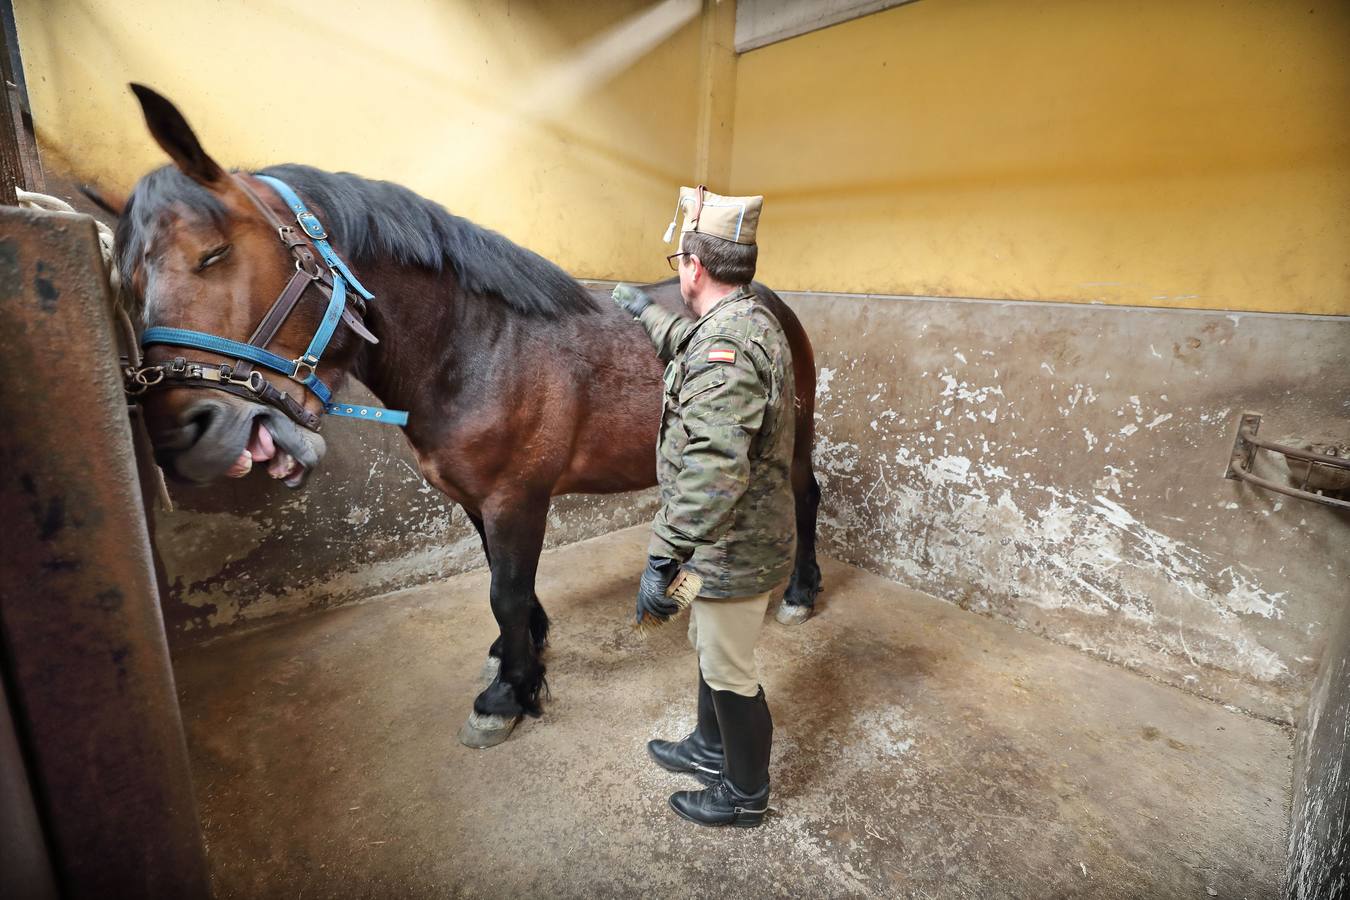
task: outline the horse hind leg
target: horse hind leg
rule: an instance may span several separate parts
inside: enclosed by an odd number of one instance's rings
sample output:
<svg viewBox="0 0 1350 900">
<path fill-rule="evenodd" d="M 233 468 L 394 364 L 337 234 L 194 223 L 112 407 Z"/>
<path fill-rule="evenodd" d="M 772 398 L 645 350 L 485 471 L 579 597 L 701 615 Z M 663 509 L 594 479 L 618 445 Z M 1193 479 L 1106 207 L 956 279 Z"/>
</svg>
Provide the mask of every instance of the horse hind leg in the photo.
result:
<svg viewBox="0 0 1350 900">
<path fill-rule="evenodd" d="M 820 569 L 816 557 L 816 530 L 821 492 L 809 458 L 794 465 L 793 476 L 797 538 L 795 565 L 784 598 L 776 614 L 777 622 L 786 625 L 796 625 L 806 621 L 811 615 L 822 584 Z"/>
</svg>

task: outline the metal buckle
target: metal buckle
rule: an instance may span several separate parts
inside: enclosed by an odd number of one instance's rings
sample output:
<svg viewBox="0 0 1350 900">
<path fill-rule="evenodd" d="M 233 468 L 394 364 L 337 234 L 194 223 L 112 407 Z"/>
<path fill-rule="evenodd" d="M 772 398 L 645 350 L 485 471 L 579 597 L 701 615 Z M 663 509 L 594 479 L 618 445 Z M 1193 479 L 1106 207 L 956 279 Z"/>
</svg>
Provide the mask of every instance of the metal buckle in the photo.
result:
<svg viewBox="0 0 1350 900">
<path fill-rule="evenodd" d="M 165 377 L 165 372 L 163 366 L 149 366 L 138 369 L 127 367 L 124 371 L 124 391 L 131 396 L 137 396 L 163 381 Z"/>
<path fill-rule="evenodd" d="M 318 281 L 322 279 L 323 275 L 322 271 L 318 266 L 316 261 L 314 272 L 305 268 L 299 256 L 296 256 L 294 262 L 296 271 L 302 272 L 310 277 L 314 281 Z"/>
<path fill-rule="evenodd" d="M 256 394 L 261 394 L 266 382 L 261 372 L 253 369 L 247 377 L 242 379 L 235 377 L 232 373 L 225 377 L 230 384 L 246 387 Z"/>
<path fill-rule="evenodd" d="M 313 213 L 307 211 L 296 214 L 296 220 L 306 235 L 312 239 L 319 240 L 325 239 L 328 237 L 325 230 L 320 221 Z"/>
<path fill-rule="evenodd" d="M 319 360 L 311 355 L 306 355 L 293 360 L 295 371 L 292 377 L 296 380 L 302 382 L 314 374 Z"/>
</svg>

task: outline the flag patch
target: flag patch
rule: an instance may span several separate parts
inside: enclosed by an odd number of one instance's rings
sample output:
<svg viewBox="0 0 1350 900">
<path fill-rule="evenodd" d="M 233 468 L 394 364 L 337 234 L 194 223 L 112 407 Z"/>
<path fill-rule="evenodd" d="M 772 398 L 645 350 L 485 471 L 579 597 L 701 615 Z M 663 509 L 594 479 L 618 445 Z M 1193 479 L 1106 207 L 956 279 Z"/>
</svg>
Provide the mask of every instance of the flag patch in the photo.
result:
<svg viewBox="0 0 1350 900">
<path fill-rule="evenodd" d="M 711 363 L 720 363 L 735 364 L 736 360 L 736 350 L 729 348 L 724 348 L 720 349 L 714 349 L 709 352 L 707 360 Z"/>
</svg>

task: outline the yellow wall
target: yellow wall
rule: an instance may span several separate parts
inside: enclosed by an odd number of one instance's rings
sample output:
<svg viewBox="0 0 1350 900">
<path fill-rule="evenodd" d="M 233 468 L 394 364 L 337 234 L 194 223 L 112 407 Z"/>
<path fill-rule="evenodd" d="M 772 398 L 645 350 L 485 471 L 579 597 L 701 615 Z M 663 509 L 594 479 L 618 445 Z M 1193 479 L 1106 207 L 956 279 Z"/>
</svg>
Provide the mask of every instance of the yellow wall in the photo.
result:
<svg viewBox="0 0 1350 900">
<path fill-rule="evenodd" d="M 1314 313 L 1350 313 L 1350 4 L 1325 0 L 1147 0 L 1125 3 L 1102 0 L 925 0 L 741 55 L 737 66 L 732 191 L 767 195 L 761 227 L 760 277 L 777 288 L 1047 300 Z"/>
<path fill-rule="evenodd" d="M 579 55 L 608 28 L 653 5 L 643 0 L 609 0 L 594 4 L 555 0 L 427 2 L 423 0 L 256 0 L 247 3 L 210 0 L 17 0 L 16 11 L 28 84 L 46 164 L 95 183 L 127 189 L 142 174 L 166 161 L 147 133 L 127 81 L 145 82 L 178 103 L 211 154 L 226 166 L 257 167 L 280 162 L 301 162 L 400 182 L 554 260 L 579 277 L 654 279 L 667 276 L 661 236 L 679 187 L 695 168 L 700 24 L 687 24 L 632 65 L 577 98 L 566 91 L 569 70 L 555 68 Z"/>
<path fill-rule="evenodd" d="M 744 54 L 732 64 L 716 48 L 729 43 L 729 0 L 701 25 L 693 22 L 581 96 L 550 96 L 561 63 L 578 58 L 608 28 L 659 5 L 652 0 L 436 0 L 333 0 L 319 7 L 296 0 L 17 0 L 17 13 L 31 97 L 47 164 L 94 182 L 125 188 L 164 158 L 148 137 L 126 81 L 145 81 L 178 103 L 219 162 L 248 168 L 292 160 L 399 181 L 559 262 L 579 277 L 653 279 L 666 276 L 660 239 L 678 186 L 706 173 L 714 189 L 767 194 L 759 274 L 775 288 L 1350 314 L 1350 4 L 1325 0 L 1142 0 L 1128 4 L 1082 0 L 924 0 Z"/>
</svg>

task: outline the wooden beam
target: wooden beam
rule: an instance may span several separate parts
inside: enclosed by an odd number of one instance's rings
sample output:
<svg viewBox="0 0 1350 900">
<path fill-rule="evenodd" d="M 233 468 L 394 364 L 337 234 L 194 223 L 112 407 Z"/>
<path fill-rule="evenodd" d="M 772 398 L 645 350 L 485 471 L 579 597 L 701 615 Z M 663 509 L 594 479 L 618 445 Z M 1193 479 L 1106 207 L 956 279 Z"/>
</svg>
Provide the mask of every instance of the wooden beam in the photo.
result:
<svg viewBox="0 0 1350 900">
<path fill-rule="evenodd" d="M 15 188 L 44 192 L 45 182 L 38 152 L 32 116 L 29 108 L 18 43 L 16 23 L 11 0 L 0 0 L 0 60 L 0 186 L 0 204 L 16 205 Z"/>
</svg>

